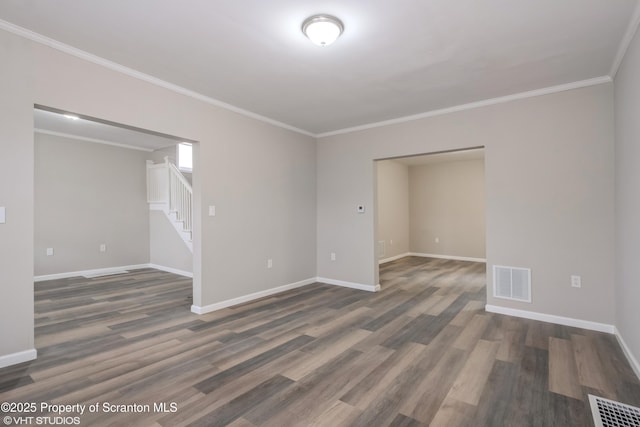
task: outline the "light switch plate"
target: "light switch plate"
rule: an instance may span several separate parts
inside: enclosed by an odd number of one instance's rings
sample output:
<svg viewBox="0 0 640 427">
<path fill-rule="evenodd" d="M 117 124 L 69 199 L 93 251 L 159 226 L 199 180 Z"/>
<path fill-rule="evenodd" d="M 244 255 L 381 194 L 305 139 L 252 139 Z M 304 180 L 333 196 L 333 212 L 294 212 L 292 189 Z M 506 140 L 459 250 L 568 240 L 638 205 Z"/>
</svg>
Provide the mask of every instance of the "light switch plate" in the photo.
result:
<svg viewBox="0 0 640 427">
<path fill-rule="evenodd" d="M 0 224 L 2 224 L 6 223 L 6 214 L 5 207 L 0 207 Z"/>
<path fill-rule="evenodd" d="M 216 207 L 214 205 L 210 205 L 209 208 L 209 216 L 215 216 L 216 214 Z"/>
</svg>

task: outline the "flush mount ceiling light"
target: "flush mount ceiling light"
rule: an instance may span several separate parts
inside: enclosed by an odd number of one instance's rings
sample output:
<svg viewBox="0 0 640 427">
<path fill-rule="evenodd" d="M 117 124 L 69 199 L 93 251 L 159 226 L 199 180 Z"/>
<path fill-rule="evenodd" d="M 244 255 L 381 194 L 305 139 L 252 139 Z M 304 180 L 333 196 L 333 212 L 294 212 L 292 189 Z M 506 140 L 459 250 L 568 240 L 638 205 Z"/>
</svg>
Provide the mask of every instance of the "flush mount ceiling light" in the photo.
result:
<svg viewBox="0 0 640 427">
<path fill-rule="evenodd" d="M 302 23 L 302 32 L 315 44 L 323 47 L 332 44 L 341 34 L 344 28 L 343 24 L 338 18 L 328 15 L 315 15 L 308 18 Z"/>
</svg>

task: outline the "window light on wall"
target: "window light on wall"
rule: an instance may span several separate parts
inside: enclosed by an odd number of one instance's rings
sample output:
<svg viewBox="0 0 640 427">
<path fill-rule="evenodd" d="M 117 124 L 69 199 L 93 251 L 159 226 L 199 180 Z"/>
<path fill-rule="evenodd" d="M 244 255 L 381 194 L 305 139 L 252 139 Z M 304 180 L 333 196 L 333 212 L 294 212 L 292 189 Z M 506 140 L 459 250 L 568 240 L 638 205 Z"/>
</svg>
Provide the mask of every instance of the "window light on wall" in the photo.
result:
<svg viewBox="0 0 640 427">
<path fill-rule="evenodd" d="M 178 168 L 183 171 L 191 172 L 193 167 L 193 163 L 192 144 L 188 143 L 179 143 L 177 147 L 177 158 Z"/>
</svg>

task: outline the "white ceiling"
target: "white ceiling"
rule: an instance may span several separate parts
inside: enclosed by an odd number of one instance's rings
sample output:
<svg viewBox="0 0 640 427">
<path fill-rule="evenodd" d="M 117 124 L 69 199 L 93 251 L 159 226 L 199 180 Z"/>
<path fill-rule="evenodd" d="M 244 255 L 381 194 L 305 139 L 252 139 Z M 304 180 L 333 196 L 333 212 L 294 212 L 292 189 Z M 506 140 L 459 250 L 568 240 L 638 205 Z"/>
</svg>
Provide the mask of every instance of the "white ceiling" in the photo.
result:
<svg viewBox="0 0 640 427">
<path fill-rule="evenodd" d="M 76 120 L 72 120 L 57 112 L 47 111 L 35 108 L 34 113 L 34 127 L 37 132 L 62 136 L 69 136 L 91 142 L 103 143 L 141 149 L 147 151 L 151 151 L 178 144 L 180 140 L 172 137 L 149 133 L 148 131 L 136 130 L 118 125 L 105 123 L 85 118 L 80 118 Z"/>
<path fill-rule="evenodd" d="M 1 0 L 0 19 L 81 50 L 212 99 L 316 135 L 490 99 L 611 75 L 625 46 L 625 34 L 636 26 L 638 0 L 375 0 L 360 1 L 276 0 L 213 1 L 209 0 Z M 345 24 L 344 34 L 334 45 L 324 48 L 313 45 L 300 31 L 302 20 L 315 13 L 336 14 Z"/>
</svg>

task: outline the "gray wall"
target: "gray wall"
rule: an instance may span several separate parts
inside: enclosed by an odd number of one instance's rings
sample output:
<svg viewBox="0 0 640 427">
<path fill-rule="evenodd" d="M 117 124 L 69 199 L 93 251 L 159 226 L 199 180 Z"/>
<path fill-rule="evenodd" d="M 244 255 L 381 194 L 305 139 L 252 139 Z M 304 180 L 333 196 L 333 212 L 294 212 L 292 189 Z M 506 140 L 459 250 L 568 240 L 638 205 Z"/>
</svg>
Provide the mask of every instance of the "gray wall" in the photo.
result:
<svg viewBox="0 0 640 427">
<path fill-rule="evenodd" d="M 409 170 L 410 231 L 410 250 L 415 253 L 485 259 L 485 220 L 484 159 L 474 160 L 431 163 L 431 164 L 411 166 Z M 439 242 L 434 241 L 438 238 Z"/>
<path fill-rule="evenodd" d="M 35 276 L 130 265 L 149 263 L 149 217 L 146 199 L 146 163 L 149 153 L 135 150 L 36 133 L 35 142 Z M 46 248 L 54 248 L 54 256 L 46 256 Z M 99 252 L 99 245 L 105 243 L 107 251 Z"/>
<path fill-rule="evenodd" d="M 4 59 L 0 77 L 0 143 L 3 154 L 0 158 L 0 177 L 3 183 L 0 187 L 0 206 L 7 206 L 7 224 L 0 225 L 0 283 L 2 294 L 10 297 L 0 299 L 0 324 L 13 326 L 0 329 L 0 357 L 33 349 L 33 256 L 34 252 L 33 223 L 34 200 L 33 191 L 33 105 L 37 103 L 201 142 L 194 146 L 194 218 L 196 230 L 194 237 L 194 304 L 202 306 L 316 277 L 316 155 L 314 138 L 268 124 L 168 90 L 10 34 L 0 30 L 0 56 Z M 207 205 L 217 205 L 217 216 L 206 216 Z M 273 258 L 273 269 L 266 269 L 266 258 Z"/>
<path fill-rule="evenodd" d="M 171 222 L 162 211 L 152 210 L 149 213 L 150 253 L 150 262 L 158 266 L 167 267 L 189 273 L 193 273 L 193 256 Z"/>
<path fill-rule="evenodd" d="M 318 144 L 318 276 L 370 285 L 378 284 L 375 252 L 376 220 L 370 208 L 365 215 L 356 214 L 356 204 L 372 206 L 375 199 L 374 159 L 378 159 L 481 146 L 485 147 L 485 166 L 488 280 L 492 283 L 491 264 L 532 268 L 533 303 L 529 304 L 498 299 L 488 296 L 488 304 L 610 324 L 614 322 L 614 167 L 613 88 L 610 83 L 595 86 L 355 132 L 321 138 Z M 583 286 L 580 290 L 570 286 L 571 274 L 581 274 Z M 337 252 L 337 261 L 330 262 L 329 252 Z"/>
<path fill-rule="evenodd" d="M 640 360 L 640 311 L 637 306 L 640 301 L 640 264 L 637 259 L 640 254 L 640 79 L 640 34 L 636 33 L 615 79 L 616 145 L 616 306 L 616 325 L 621 334 L 637 361 Z"/>
<path fill-rule="evenodd" d="M 0 305 L 0 357 L 28 351 L 34 348 L 33 266 L 34 176 L 33 109 L 34 90 L 31 73 L 32 63 L 29 53 L 30 43 L 23 39 L 0 31 L 0 55 L 3 59 L 0 68 L 0 140 L 0 206 L 6 207 L 6 224 L 0 224 Z"/>
<path fill-rule="evenodd" d="M 377 212 L 378 216 L 377 239 L 385 242 L 385 255 L 378 258 L 385 259 L 408 253 L 409 249 L 409 177 L 408 166 L 393 160 L 376 161 L 377 171 Z"/>
</svg>

